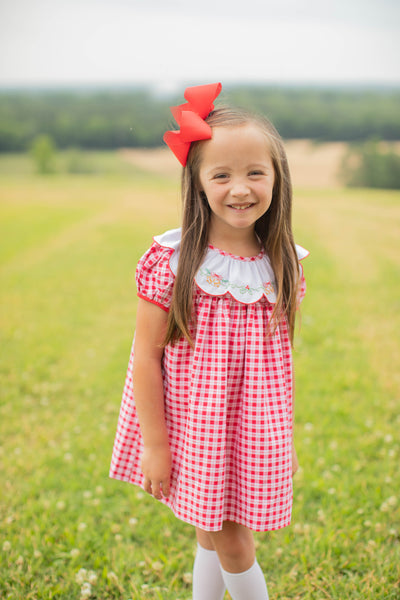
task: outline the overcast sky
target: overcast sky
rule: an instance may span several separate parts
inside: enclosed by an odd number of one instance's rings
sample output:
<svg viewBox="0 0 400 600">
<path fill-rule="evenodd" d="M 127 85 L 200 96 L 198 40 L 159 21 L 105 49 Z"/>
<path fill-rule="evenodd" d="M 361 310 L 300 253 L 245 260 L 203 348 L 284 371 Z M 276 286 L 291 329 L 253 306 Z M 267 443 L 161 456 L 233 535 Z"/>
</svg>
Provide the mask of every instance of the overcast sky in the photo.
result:
<svg viewBox="0 0 400 600">
<path fill-rule="evenodd" d="M 202 0 L 197 2 L 178 0 L 0 0 L 0 86 L 28 85 L 131 84 L 150 84 L 156 89 L 170 91 L 178 85 L 217 81 L 230 82 L 317 83 L 379 83 L 400 85 L 400 0 L 333 0 L 329 3 L 317 0 Z"/>
</svg>

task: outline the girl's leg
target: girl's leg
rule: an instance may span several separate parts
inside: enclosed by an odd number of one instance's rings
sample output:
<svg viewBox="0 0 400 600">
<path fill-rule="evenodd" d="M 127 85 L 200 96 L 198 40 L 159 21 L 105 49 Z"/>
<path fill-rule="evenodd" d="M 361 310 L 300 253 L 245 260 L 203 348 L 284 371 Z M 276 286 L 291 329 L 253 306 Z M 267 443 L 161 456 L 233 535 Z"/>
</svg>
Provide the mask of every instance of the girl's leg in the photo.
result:
<svg viewBox="0 0 400 600">
<path fill-rule="evenodd" d="M 207 536 L 206 532 L 196 529 L 197 537 L 198 541 L 197 550 L 193 571 L 193 600 L 223 600 L 225 593 L 225 584 L 223 579 L 218 556 Z"/>
<path fill-rule="evenodd" d="M 256 560 L 254 541 L 252 532 L 247 528 L 242 525 L 228 521 L 225 521 L 221 531 L 213 532 L 207 532 L 209 542 L 215 549 L 218 555 L 221 565 L 221 571 L 226 586 L 233 600 L 268 600 L 268 592 L 263 574 Z"/>
</svg>

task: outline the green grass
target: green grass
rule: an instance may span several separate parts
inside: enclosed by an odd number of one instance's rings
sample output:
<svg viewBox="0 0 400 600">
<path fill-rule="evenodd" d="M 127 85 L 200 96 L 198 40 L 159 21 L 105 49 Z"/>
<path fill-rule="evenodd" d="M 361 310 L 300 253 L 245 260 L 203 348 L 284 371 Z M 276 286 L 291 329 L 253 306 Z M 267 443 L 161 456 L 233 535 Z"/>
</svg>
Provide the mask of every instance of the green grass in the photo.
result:
<svg viewBox="0 0 400 600">
<path fill-rule="evenodd" d="M 119 159 L 110 155 L 108 168 L 97 174 L 41 177 L 28 172 L 17 178 L 19 157 L 0 157 L 0 282 L 1 288 L 0 445 L 0 597 L 16 599 L 80 599 L 83 581 L 92 579 L 92 599 L 190 599 L 194 542 L 193 530 L 135 487 L 108 479 L 108 468 L 133 330 L 136 301 L 134 271 L 137 260 L 150 243 L 152 235 L 179 224 L 177 184 L 117 165 Z M 398 339 L 400 328 L 398 241 L 399 237 L 400 193 L 359 190 L 298 190 L 296 196 L 295 227 L 297 241 L 310 249 L 312 255 L 304 261 L 309 291 L 302 309 L 302 326 L 296 342 L 296 442 L 301 468 L 295 479 L 295 500 L 292 526 L 282 531 L 256 535 L 259 561 L 266 575 L 271 600 L 395 599 L 399 597 L 400 562 L 399 539 L 399 383 L 400 363 Z"/>
</svg>

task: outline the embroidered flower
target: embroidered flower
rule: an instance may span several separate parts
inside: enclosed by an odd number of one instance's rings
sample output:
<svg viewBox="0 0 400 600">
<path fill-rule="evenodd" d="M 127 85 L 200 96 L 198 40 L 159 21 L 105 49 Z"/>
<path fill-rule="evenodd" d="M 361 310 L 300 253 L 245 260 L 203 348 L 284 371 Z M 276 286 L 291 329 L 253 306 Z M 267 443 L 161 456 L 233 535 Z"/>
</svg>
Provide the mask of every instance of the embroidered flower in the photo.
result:
<svg viewBox="0 0 400 600">
<path fill-rule="evenodd" d="M 266 293 L 267 294 L 272 294 L 274 293 L 274 289 L 273 285 L 270 281 L 268 282 L 264 282 L 263 286 Z"/>
<path fill-rule="evenodd" d="M 214 286 L 215 287 L 220 287 L 222 280 L 222 275 L 221 275 L 217 273 L 210 273 L 207 277 L 206 279 L 209 284 Z"/>
<path fill-rule="evenodd" d="M 249 284 L 245 285 L 241 285 L 240 288 L 240 293 L 244 294 L 249 293 L 247 294 L 252 294 L 253 290 L 253 288 L 251 288 Z"/>
</svg>

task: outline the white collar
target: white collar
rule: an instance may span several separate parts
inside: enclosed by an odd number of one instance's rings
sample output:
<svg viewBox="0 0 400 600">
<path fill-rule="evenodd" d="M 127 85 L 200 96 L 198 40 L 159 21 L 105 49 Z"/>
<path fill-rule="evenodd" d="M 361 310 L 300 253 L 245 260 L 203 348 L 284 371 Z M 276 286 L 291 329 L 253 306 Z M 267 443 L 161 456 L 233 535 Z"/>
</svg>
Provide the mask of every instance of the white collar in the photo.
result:
<svg viewBox="0 0 400 600">
<path fill-rule="evenodd" d="M 207 294 L 214 296 L 222 296 L 229 293 L 235 300 L 245 304 L 252 304 L 264 297 L 271 303 L 276 303 L 275 278 L 268 256 L 262 250 L 258 256 L 248 258 L 235 256 L 213 247 L 209 246 L 204 259 L 195 277 L 195 282 L 198 287 Z M 172 273 L 176 276 L 178 264 L 181 235 L 181 229 L 179 228 L 154 237 L 155 242 L 160 245 L 174 250 L 169 262 Z M 296 245 L 296 249 L 299 260 L 307 256 L 309 252 L 300 246 Z"/>
</svg>

